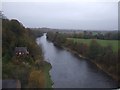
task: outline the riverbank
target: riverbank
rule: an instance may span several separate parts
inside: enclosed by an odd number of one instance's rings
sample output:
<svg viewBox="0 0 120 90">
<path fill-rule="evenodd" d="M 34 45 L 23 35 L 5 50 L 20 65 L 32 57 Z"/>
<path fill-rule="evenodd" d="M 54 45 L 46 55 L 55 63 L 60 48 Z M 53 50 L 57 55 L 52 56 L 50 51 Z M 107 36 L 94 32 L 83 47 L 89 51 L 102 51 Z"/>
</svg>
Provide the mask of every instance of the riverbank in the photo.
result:
<svg viewBox="0 0 120 90">
<path fill-rule="evenodd" d="M 57 46 L 62 48 L 68 51 L 69 51 L 74 54 L 78 57 L 82 59 L 88 60 L 92 63 L 98 68 L 104 72 L 114 80 L 117 82 L 119 82 L 119 78 L 116 76 L 108 72 L 104 67 L 104 65 L 100 64 L 97 62 L 95 62 L 95 61 L 83 56 L 77 52 L 69 48 L 62 45 L 63 46 L 59 46 L 55 44 L 55 46 Z M 119 85 L 120 87 L 120 84 Z"/>
<path fill-rule="evenodd" d="M 118 58 L 118 53 L 114 52 L 113 51 L 111 47 L 109 46 L 104 47 L 102 46 L 94 40 L 93 39 L 88 47 L 88 45 L 83 43 L 79 43 L 69 40 L 67 40 L 67 37 L 70 37 L 59 33 L 51 33 L 53 32 L 47 34 L 47 39 L 53 42 L 55 46 L 57 46 L 65 49 L 68 50 L 73 53 L 78 57 L 84 59 L 85 59 L 91 62 L 104 72 L 114 80 L 118 82 L 119 80 L 117 72 L 118 72 L 117 69 L 116 65 L 120 64 L 119 63 L 119 61 L 117 64 Z"/>
<path fill-rule="evenodd" d="M 45 88 L 52 88 L 50 90 L 52 89 L 53 81 L 51 80 L 51 76 L 49 71 L 53 68 L 52 67 L 50 63 L 46 62 L 46 64 L 44 65 L 46 65 L 44 69 L 45 76 L 46 78 L 46 83 L 45 81 L 46 85 Z"/>
</svg>

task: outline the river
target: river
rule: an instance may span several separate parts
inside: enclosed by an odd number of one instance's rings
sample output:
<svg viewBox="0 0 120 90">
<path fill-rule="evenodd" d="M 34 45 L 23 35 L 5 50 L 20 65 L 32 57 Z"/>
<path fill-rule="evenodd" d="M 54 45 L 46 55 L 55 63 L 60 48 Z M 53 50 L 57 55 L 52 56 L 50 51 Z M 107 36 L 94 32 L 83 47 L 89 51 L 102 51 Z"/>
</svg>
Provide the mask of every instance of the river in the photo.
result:
<svg viewBox="0 0 120 90">
<path fill-rule="evenodd" d="M 45 33 L 42 37 L 38 38 L 37 39 L 37 43 L 42 46 L 42 50 L 44 55 L 44 57 L 46 61 L 51 63 L 52 67 L 52 69 L 50 71 L 51 78 L 54 83 L 53 87 L 56 88 L 116 88 L 117 86 L 117 82 L 116 82 L 110 77 L 105 73 L 99 69 L 92 63 L 90 61 L 81 59 L 75 56 L 75 55 L 68 51 L 57 47 L 53 45 L 53 43 L 49 41 L 47 41 L 46 36 L 46 34 Z"/>
</svg>

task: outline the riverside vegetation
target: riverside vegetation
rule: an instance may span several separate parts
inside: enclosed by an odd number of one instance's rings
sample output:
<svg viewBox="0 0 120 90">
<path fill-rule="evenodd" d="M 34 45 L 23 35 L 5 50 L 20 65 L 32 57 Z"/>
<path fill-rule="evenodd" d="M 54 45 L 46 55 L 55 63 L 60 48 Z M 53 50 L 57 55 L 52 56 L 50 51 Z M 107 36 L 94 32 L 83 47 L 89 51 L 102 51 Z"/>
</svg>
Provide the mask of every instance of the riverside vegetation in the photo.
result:
<svg viewBox="0 0 120 90">
<path fill-rule="evenodd" d="M 37 45 L 36 40 L 36 36 L 34 31 L 34 33 L 29 29 L 24 27 L 18 20 L 12 19 L 13 20 L 6 19 L 2 19 L 2 79 L 5 80 L 13 79 L 14 80 L 20 80 L 21 84 L 21 88 L 51 88 L 52 86 L 52 82 L 50 78 L 49 71 L 51 69 L 51 65 L 47 62 L 43 60 L 42 50 L 41 50 L 40 46 Z M 15 47 L 27 47 L 28 51 L 29 51 L 29 55 L 24 57 L 16 57 L 16 55 L 14 53 Z"/>
<path fill-rule="evenodd" d="M 95 36 L 91 35 L 91 36 L 84 34 L 86 33 L 81 33 L 77 34 L 78 35 L 73 34 L 54 32 L 48 32 L 47 35 L 47 39 L 53 42 L 54 44 L 55 45 L 61 47 L 69 48 L 71 51 L 75 51 L 79 56 L 84 57 L 87 59 L 85 60 L 89 60 L 94 63 L 101 69 L 109 75 L 114 79 L 117 81 L 120 82 L 120 80 L 119 75 L 120 77 L 120 69 L 118 69 L 120 66 L 120 47 L 119 49 L 118 44 L 119 39 L 118 35 L 120 36 L 120 32 L 119 35 L 117 32 L 116 34 L 114 33 L 112 34 L 111 32 L 111 37 L 107 37 L 108 33 L 107 33 L 103 36 L 99 36 L 99 39 L 97 35 Z M 103 44 L 99 42 L 100 39 L 104 41 L 105 39 L 105 42 L 104 43 L 106 42 L 107 43 L 106 41 L 109 41 L 107 42 L 114 40 L 118 43 L 116 45 L 112 44 L 106 45 L 108 44 Z M 120 84 L 119 82 L 119 86 L 120 86 Z M 82 34 L 82 37 L 81 35 Z"/>
</svg>

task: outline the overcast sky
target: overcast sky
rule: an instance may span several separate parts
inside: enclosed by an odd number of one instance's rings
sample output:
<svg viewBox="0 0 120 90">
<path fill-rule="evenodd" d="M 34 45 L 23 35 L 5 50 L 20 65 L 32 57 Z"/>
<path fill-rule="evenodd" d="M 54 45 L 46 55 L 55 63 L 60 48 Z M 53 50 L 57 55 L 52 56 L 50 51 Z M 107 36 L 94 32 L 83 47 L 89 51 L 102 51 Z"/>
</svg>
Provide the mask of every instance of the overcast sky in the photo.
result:
<svg viewBox="0 0 120 90">
<path fill-rule="evenodd" d="M 43 27 L 53 28 L 68 29 L 79 29 L 104 30 L 113 30 L 118 29 L 118 4 L 117 0 L 92 0 L 90 3 L 90 0 L 69 0 L 43 0 L 35 2 L 35 1 L 33 2 L 32 0 L 24 2 L 16 2 L 13 0 L 11 0 L 15 2 L 8 2 L 7 0 L 4 0 L 4 2 L 2 2 L 2 10 L 5 15 L 10 19 L 16 19 L 20 21 L 25 27 L 30 27 L 34 28 Z"/>
</svg>

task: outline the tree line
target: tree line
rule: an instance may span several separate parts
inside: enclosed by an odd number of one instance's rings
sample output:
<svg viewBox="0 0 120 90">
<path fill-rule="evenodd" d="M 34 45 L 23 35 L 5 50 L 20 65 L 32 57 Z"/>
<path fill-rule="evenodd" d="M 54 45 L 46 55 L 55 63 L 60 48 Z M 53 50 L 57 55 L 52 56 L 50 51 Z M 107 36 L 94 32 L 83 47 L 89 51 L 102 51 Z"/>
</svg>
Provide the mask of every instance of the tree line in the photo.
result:
<svg viewBox="0 0 120 90">
<path fill-rule="evenodd" d="M 84 31 L 80 33 L 76 33 L 74 30 L 74 33 L 70 34 L 69 35 L 68 33 L 69 37 L 76 38 L 89 39 L 97 39 L 110 40 L 120 40 L 120 31 L 119 30 L 117 31 L 105 31 L 107 32 L 103 31 L 105 32 L 101 31 Z"/>
</svg>

